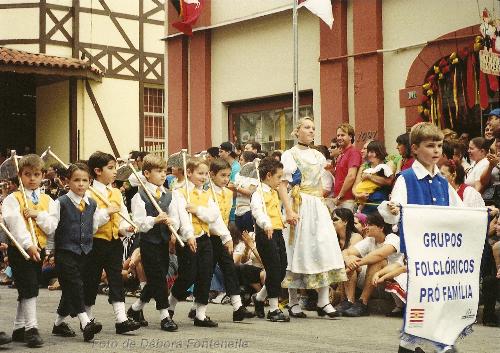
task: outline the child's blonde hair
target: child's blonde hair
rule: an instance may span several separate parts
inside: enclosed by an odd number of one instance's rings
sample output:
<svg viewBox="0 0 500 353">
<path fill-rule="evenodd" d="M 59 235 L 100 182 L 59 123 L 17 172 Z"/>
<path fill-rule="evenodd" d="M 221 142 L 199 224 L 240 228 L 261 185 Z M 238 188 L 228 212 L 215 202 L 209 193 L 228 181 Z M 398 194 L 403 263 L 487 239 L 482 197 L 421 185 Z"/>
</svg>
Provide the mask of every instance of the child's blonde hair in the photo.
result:
<svg viewBox="0 0 500 353">
<path fill-rule="evenodd" d="M 314 121 L 311 117 L 307 116 L 300 118 L 297 122 L 297 124 L 292 131 L 291 136 L 295 138 L 298 138 L 298 131 L 303 124 L 307 121 L 310 121 L 314 123 Z"/>
<path fill-rule="evenodd" d="M 147 154 L 143 159 L 143 165 L 142 170 L 145 171 L 151 171 L 158 168 L 161 169 L 166 169 L 167 167 L 167 162 L 165 159 L 158 155 L 152 154 Z"/>
<path fill-rule="evenodd" d="M 41 157 L 35 154 L 30 154 L 23 156 L 19 161 L 19 174 L 22 174 L 24 168 L 29 168 L 38 170 L 42 170 L 45 164 Z M 18 157 L 13 157 L 16 158 Z"/>
<path fill-rule="evenodd" d="M 435 125 L 429 122 L 423 122 L 415 125 L 411 128 L 410 135 L 410 145 L 415 145 L 417 146 L 424 141 L 428 140 L 437 141 L 442 141 L 444 138 L 443 132 Z"/>
<path fill-rule="evenodd" d="M 192 172 L 197 169 L 200 165 L 205 165 L 208 167 L 209 167 L 209 163 L 204 158 L 196 157 L 191 157 L 187 162 L 186 168 L 187 170 Z"/>
</svg>

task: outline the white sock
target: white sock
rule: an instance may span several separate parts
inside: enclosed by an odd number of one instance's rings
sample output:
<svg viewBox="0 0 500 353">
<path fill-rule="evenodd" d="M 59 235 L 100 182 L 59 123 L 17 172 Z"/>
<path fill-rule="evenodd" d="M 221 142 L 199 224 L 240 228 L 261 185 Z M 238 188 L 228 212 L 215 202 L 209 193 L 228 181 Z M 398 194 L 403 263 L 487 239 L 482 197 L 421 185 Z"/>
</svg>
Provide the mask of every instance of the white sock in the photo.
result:
<svg viewBox="0 0 500 353">
<path fill-rule="evenodd" d="M 22 299 L 21 301 L 18 301 L 17 304 L 16 317 L 15 317 L 13 330 L 15 330 L 26 327 L 25 326 L 25 319 L 23 307 L 22 303 Z"/>
<path fill-rule="evenodd" d="M 90 320 L 94 319 L 94 317 L 92 313 L 92 310 L 93 306 L 89 306 L 85 305 L 85 311 L 87 315 Z"/>
<path fill-rule="evenodd" d="M 267 297 L 267 290 L 265 284 L 257 294 L 255 299 L 261 302 L 265 301 L 265 300 Z"/>
<path fill-rule="evenodd" d="M 127 321 L 128 319 L 126 315 L 125 307 L 125 303 L 123 302 L 113 302 L 112 304 L 114 312 L 116 316 L 116 321 L 117 323 L 121 323 Z"/>
<path fill-rule="evenodd" d="M 168 309 L 162 309 L 158 310 L 160 311 L 160 320 L 162 320 L 169 317 Z"/>
<path fill-rule="evenodd" d="M 140 284 L 140 289 L 143 290 L 145 285 L 146 285 L 147 282 L 140 282 L 139 286 Z"/>
<path fill-rule="evenodd" d="M 86 326 L 90 321 L 90 320 L 86 312 L 82 312 L 84 313 L 80 313 L 77 315 L 79 320 L 80 320 L 81 326 L 83 328 L 87 327 Z"/>
<path fill-rule="evenodd" d="M 278 298 L 269 298 L 269 303 L 270 309 L 269 307 L 270 312 L 273 312 L 279 309 L 278 304 Z"/>
<path fill-rule="evenodd" d="M 329 287 L 322 287 L 318 289 L 317 288 L 318 296 L 317 307 L 323 309 L 326 313 L 330 313 L 335 311 L 335 310 L 331 304 L 329 298 Z"/>
<path fill-rule="evenodd" d="M 55 320 L 54 325 L 57 326 L 61 325 L 67 317 L 66 315 L 66 317 L 59 315 L 58 315 Z"/>
<path fill-rule="evenodd" d="M 197 303 L 196 312 L 196 318 L 200 320 L 205 320 L 206 316 L 206 312 L 207 306 L 208 305 L 202 304 Z"/>
<path fill-rule="evenodd" d="M 37 297 L 32 297 L 34 298 L 26 299 L 22 299 L 23 303 L 22 305 L 23 307 L 24 315 L 26 323 L 25 327 L 27 331 L 28 330 L 32 328 L 36 328 L 38 327 L 37 318 L 36 303 Z"/>
<path fill-rule="evenodd" d="M 289 296 L 289 307 L 294 314 L 298 314 L 298 313 L 302 312 L 302 310 L 299 303 L 297 289 L 288 288 Z"/>
<path fill-rule="evenodd" d="M 169 310 L 175 311 L 176 306 L 178 302 L 178 300 L 171 294 L 170 294 L 168 299 L 169 303 Z"/>
<path fill-rule="evenodd" d="M 139 311 L 143 309 L 146 304 L 139 299 L 137 299 L 132 305 L 132 310 L 137 311 Z"/>
<path fill-rule="evenodd" d="M 236 311 L 242 306 L 242 303 L 240 295 L 232 295 L 230 296 L 232 307 L 233 305 L 233 310 Z"/>
</svg>

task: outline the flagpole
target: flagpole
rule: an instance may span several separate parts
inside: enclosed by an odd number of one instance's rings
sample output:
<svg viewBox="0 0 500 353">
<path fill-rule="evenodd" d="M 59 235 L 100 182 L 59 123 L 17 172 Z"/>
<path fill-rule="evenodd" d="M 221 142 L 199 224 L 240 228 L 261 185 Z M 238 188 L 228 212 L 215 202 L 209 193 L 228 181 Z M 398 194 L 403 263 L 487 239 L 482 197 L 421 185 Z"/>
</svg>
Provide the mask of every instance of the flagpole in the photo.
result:
<svg viewBox="0 0 500 353">
<path fill-rule="evenodd" d="M 292 97 L 293 105 L 292 109 L 293 115 L 293 126 L 296 126 L 298 120 L 299 106 L 298 78 L 298 7 L 298 0 L 293 0 L 293 20 L 292 18 L 293 26 L 293 88 Z"/>
</svg>

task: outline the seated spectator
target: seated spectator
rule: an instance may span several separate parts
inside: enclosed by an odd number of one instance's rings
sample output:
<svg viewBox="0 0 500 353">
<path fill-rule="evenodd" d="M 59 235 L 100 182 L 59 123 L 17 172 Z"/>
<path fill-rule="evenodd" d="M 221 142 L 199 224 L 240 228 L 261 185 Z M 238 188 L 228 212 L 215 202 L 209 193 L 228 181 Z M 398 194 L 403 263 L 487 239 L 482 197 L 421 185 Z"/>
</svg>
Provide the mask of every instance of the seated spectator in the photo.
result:
<svg viewBox="0 0 500 353">
<path fill-rule="evenodd" d="M 484 190 L 482 194 L 482 197 L 486 205 L 495 205 L 496 207 L 500 207 L 500 169 L 499 165 L 500 161 L 500 153 L 493 153 L 491 152 L 486 155 L 486 159 L 488 162 L 488 166 L 483 172 L 480 177 L 480 182 L 481 186 Z M 499 131 L 497 139 L 495 139 L 495 146 L 500 147 L 500 131 Z M 497 148 L 496 151 L 500 151 L 500 148 Z"/>
<path fill-rule="evenodd" d="M 354 225 L 357 233 L 359 234 L 363 234 L 363 228 L 365 227 L 367 218 L 365 214 L 361 213 L 355 213 L 354 216 Z"/>
<path fill-rule="evenodd" d="M 378 141 L 371 141 L 367 147 L 367 154 L 368 162 L 363 164 L 359 169 L 354 184 L 353 193 L 359 203 L 358 211 L 367 214 L 374 212 L 378 204 L 385 200 L 387 200 L 390 192 L 390 186 L 392 185 L 394 178 L 392 169 L 388 165 L 384 163 L 387 153 L 383 144 Z M 370 205 L 365 205 L 367 203 Z"/>
<path fill-rule="evenodd" d="M 476 137 L 470 141 L 468 150 L 470 158 L 472 162 L 471 167 L 468 172 L 465 181 L 466 184 L 475 188 L 477 191 L 482 192 L 485 186 L 481 182 L 480 180 L 483 173 L 489 167 L 489 162 L 486 156 L 488 152 L 489 147 L 486 140 L 481 137 Z"/>
<path fill-rule="evenodd" d="M 61 288 L 57 280 L 57 272 L 55 266 L 55 256 L 52 254 L 48 254 L 43 261 L 42 268 L 40 283 L 41 286 L 46 287 L 50 290 L 56 290 Z"/>
<path fill-rule="evenodd" d="M 359 300 L 354 303 L 351 307 L 341 313 L 343 316 L 356 317 L 369 315 L 367 304 L 375 288 L 373 284 L 372 278 L 375 273 L 387 265 L 397 262 L 402 263 L 404 257 L 400 252 L 400 240 L 398 236 L 392 233 L 391 226 L 385 223 L 382 217 L 377 211 L 367 216 L 367 223 L 364 229 L 366 238 L 343 251 L 344 260 L 347 268 L 349 277 L 356 276 L 357 278 L 356 282 L 363 290 Z M 358 275 L 357 268 L 362 268 Z M 348 283 L 355 282 L 350 279 Z"/>
<path fill-rule="evenodd" d="M 340 249 L 344 250 L 360 242 L 364 238 L 358 233 L 354 223 L 354 216 L 351 210 L 344 208 L 336 208 L 332 214 L 332 220 L 338 237 Z M 335 307 L 336 310 L 342 312 L 351 307 L 355 301 L 356 276 L 352 276 L 348 278 L 350 281 L 339 284 L 338 289 L 340 295 L 341 303 Z"/>
<path fill-rule="evenodd" d="M 281 161 L 282 151 L 278 150 L 274 150 L 271 154 L 271 158 L 272 157 L 278 161 Z"/>
<path fill-rule="evenodd" d="M 409 138 L 409 133 L 405 133 L 398 136 L 396 140 L 398 153 L 400 154 L 401 158 L 396 166 L 395 171 L 395 175 L 399 175 L 399 173 L 411 167 L 414 161 L 413 155 L 412 155 L 410 143 Z"/>
<path fill-rule="evenodd" d="M 457 139 L 458 140 L 453 140 L 451 141 L 453 149 L 453 160 L 454 160 L 456 164 L 461 164 L 466 172 L 467 172 L 470 167 L 470 165 L 468 161 L 467 148 L 461 141 Z"/>
<path fill-rule="evenodd" d="M 131 294 L 136 297 L 140 297 L 140 293 L 143 289 L 147 282 L 143 267 L 141 261 L 140 248 L 136 247 L 133 251 L 130 257 L 129 257 L 124 261 L 122 271 L 122 277 L 124 281 L 126 287 Z"/>
</svg>

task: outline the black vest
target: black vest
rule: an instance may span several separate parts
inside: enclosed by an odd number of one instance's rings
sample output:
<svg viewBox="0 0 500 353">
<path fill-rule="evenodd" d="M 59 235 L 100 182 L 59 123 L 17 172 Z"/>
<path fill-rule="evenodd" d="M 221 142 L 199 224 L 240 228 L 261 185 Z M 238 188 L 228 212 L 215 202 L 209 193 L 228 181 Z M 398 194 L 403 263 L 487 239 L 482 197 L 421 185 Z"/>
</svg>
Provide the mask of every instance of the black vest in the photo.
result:
<svg viewBox="0 0 500 353">
<path fill-rule="evenodd" d="M 165 224 L 155 224 L 154 227 L 145 233 L 141 233 L 140 238 L 140 242 L 146 242 L 154 244 L 158 244 L 169 241 L 171 232 Z M 156 217 L 159 213 L 156 209 L 143 189 L 139 188 L 139 193 L 141 197 L 144 202 L 147 216 Z M 172 199 L 172 195 L 170 191 L 166 191 L 166 193 L 162 193 L 162 195 L 157 202 L 162 210 L 162 211 L 167 212 Z"/>
<path fill-rule="evenodd" d="M 89 203 L 82 212 L 78 209 L 66 194 L 58 198 L 60 205 L 60 219 L 55 234 L 55 249 L 67 250 L 75 253 L 79 255 L 83 253 L 87 254 L 92 250 L 93 230 L 93 217 L 98 205 L 93 199 L 89 198 Z"/>
</svg>

